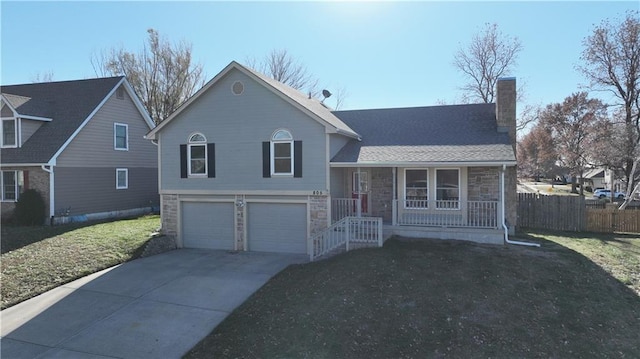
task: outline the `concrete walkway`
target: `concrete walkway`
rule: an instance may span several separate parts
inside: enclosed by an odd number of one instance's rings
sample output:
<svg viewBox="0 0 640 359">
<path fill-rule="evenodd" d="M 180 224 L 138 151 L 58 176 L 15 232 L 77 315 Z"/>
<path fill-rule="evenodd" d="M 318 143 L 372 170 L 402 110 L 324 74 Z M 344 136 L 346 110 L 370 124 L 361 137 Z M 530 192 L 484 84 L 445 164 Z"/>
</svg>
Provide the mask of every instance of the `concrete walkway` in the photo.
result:
<svg viewBox="0 0 640 359">
<path fill-rule="evenodd" d="M 252 252 L 232 253 L 221 251 L 191 250 L 181 249 L 126 263 L 72 282 L 0 312 L 0 357 L 5 358 L 179 358 L 209 333 L 231 312 L 272 277 L 290 264 L 307 262 L 307 256 Z"/>
</svg>

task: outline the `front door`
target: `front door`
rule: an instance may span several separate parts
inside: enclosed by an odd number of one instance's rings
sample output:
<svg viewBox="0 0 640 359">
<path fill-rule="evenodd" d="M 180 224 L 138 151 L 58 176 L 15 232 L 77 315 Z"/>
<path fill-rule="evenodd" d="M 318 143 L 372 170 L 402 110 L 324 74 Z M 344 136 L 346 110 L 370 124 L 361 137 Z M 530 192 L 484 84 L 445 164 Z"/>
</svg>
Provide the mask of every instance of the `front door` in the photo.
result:
<svg viewBox="0 0 640 359">
<path fill-rule="evenodd" d="M 362 215 L 369 215 L 369 191 L 368 172 L 364 171 L 354 171 L 352 178 L 352 198 L 356 199 L 360 198 L 361 212 Z M 354 208 L 354 212 L 357 213 L 357 208 L 358 207 Z"/>
</svg>

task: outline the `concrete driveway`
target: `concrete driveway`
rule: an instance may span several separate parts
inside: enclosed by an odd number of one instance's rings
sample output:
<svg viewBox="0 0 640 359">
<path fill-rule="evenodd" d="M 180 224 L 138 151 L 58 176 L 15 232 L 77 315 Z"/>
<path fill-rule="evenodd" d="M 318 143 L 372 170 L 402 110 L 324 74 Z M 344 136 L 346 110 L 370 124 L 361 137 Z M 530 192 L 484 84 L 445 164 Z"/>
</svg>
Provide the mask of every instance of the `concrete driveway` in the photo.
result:
<svg viewBox="0 0 640 359">
<path fill-rule="evenodd" d="M 4 358 L 179 358 L 209 333 L 231 312 L 272 277 L 290 264 L 307 262 L 308 256 L 252 252 L 231 253 L 224 251 L 214 251 L 181 249 L 126 263 L 80 279 L 0 312 L 1 339 L 0 356 Z"/>
</svg>

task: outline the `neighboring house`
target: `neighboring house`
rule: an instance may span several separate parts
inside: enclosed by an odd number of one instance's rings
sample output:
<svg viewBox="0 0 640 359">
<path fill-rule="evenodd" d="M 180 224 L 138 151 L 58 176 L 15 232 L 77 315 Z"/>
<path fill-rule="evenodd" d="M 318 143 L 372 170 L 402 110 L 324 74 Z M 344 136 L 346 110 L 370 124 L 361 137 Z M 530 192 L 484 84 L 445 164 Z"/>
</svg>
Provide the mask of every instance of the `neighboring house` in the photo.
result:
<svg viewBox="0 0 640 359">
<path fill-rule="evenodd" d="M 513 232 L 516 221 L 515 79 L 505 79 L 498 82 L 498 104 L 483 104 L 347 111 L 331 111 L 318 101 L 233 61 L 146 137 L 159 143 L 159 182 L 163 232 L 176 237 L 178 246 L 242 250 L 311 253 L 311 237 L 344 216 L 373 216 L 383 218 L 385 236 L 398 235 L 470 240 L 503 244 L 506 230 L 503 223 Z"/>
<path fill-rule="evenodd" d="M 123 76 L 85 80 L 1 86 L 1 158 L 2 218 L 8 218 L 13 210 L 21 192 L 29 188 L 40 191 L 47 205 L 46 212 L 52 223 L 134 214 L 158 205 L 157 180 L 157 147 L 143 136 L 155 126 L 131 86 Z"/>
<path fill-rule="evenodd" d="M 611 181 L 611 172 L 602 167 L 598 167 L 587 170 L 583 176 L 585 186 L 590 186 L 594 190 L 598 188 L 603 188 L 610 189 Z"/>
</svg>

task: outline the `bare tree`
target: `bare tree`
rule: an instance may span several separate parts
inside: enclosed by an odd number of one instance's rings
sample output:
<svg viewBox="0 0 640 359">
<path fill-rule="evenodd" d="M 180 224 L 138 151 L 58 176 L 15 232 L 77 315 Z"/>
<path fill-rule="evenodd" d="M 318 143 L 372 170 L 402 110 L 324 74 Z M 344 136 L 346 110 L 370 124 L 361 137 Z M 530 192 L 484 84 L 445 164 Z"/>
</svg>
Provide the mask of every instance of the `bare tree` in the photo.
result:
<svg viewBox="0 0 640 359">
<path fill-rule="evenodd" d="M 285 49 L 272 49 L 262 60 L 258 61 L 254 58 L 246 59 L 247 66 L 295 89 L 307 94 L 311 97 L 318 98 L 321 96 L 321 89 L 319 85 L 319 80 L 308 71 L 306 66 L 301 63 L 296 59 Z M 334 109 L 339 109 L 344 103 L 346 96 L 346 91 L 344 87 L 341 87 L 332 94 L 336 104 Z"/>
<path fill-rule="evenodd" d="M 606 119 L 606 107 L 599 99 L 589 99 L 586 92 L 579 92 L 567 97 L 563 102 L 549 105 L 540 113 L 540 124 L 550 130 L 558 153 L 559 162 L 570 171 L 572 178 L 572 192 L 576 192 L 576 177 L 582 178 L 591 156 L 591 144 L 599 140 L 598 134 L 595 130 L 598 122 Z M 580 186 L 580 195 L 584 195 L 584 186 Z"/>
<path fill-rule="evenodd" d="M 497 24 L 485 24 L 484 30 L 474 36 L 468 46 L 458 50 L 454 56 L 453 65 L 464 74 L 468 82 L 461 88 L 465 102 L 477 102 L 490 103 L 494 102 L 496 83 L 499 78 L 510 75 L 516 63 L 518 55 L 522 50 L 522 46 L 519 40 L 503 34 L 498 28 Z"/>
<path fill-rule="evenodd" d="M 52 70 L 49 70 L 45 72 L 39 72 L 34 75 L 35 76 L 31 76 L 30 81 L 33 83 L 52 82 L 54 79 L 54 74 Z"/>
<path fill-rule="evenodd" d="M 140 98 L 156 125 L 165 119 L 204 84 L 203 66 L 192 62 L 192 45 L 184 41 L 174 44 L 163 38 L 153 29 L 147 29 L 148 38 L 142 50 L 137 53 L 130 52 L 121 48 L 113 48 L 106 52 L 102 52 L 100 56 L 92 56 L 91 63 L 97 76 L 114 76 L 125 75 Z"/>
<path fill-rule="evenodd" d="M 579 68 L 589 81 L 591 89 L 609 92 L 617 99 L 616 103 L 610 105 L 619 106 L 623 109 L 618 121 L 624 124 L 624 135 L 619 138 L 623 141 L 626 152 L 623 156 L 623 163 L 622 168 L 627 185 L 627 198 L 621 208 L 625 207 L 631 199 L 635 185 L 640 179 L 636 170 L 640 165 L 640 109 L 640 28 L 639 11 L 629 11 L 622 21 L 615 23 L 605 20 L 593 30 L 592 34 L 583 40 L 584 49 L 581 58 L 583 63 Z"/>
</svg>

